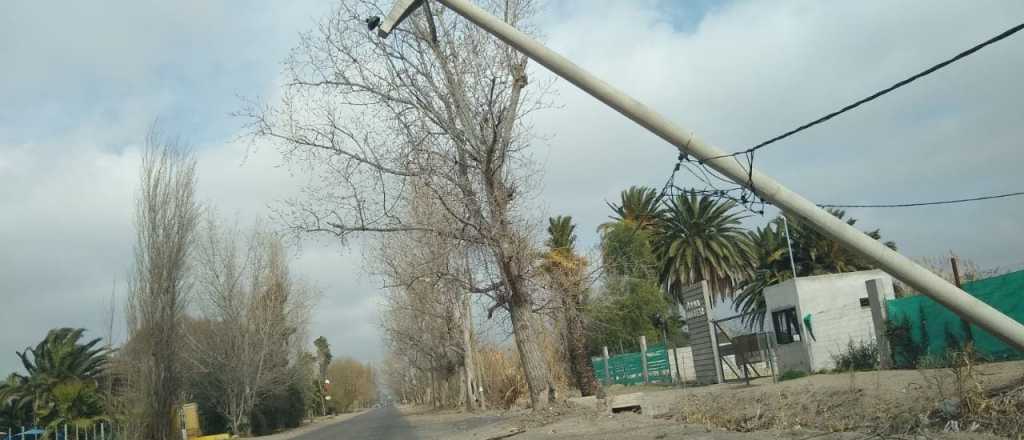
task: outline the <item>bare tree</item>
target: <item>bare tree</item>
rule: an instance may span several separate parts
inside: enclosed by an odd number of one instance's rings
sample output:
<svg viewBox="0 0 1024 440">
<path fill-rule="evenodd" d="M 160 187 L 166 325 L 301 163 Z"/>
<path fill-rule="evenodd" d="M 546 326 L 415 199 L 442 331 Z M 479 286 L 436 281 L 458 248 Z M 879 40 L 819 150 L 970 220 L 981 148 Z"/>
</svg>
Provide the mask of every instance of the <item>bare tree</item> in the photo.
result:
<svg viewBox="0 0 1024 440">
<path fill-rule="evenodd" d="M 429 2 L 386 42 L 367 32 L 362 18 L 383 13 L 372 0 L 342 0 L 338 9 L 304 37 L 287 63 L 288 84 L 278 105 L 247 111 L 255 136 L 278 141 L 286 157 L 308 163 L 317 176 L 306 197 L 292 202 L 286 216 L 295 229 L 302 232 L 331 234 L 343 240 L 357 232 L 424 232 L 474 248 L 478 266 L 490 268 L 488 276 L 476 277 L 466 291 L 491 295 L 497 307 L 507 308 L 535 410 L 548 405 L 549 371 L 535 333 L 540 331 L 533 310 L 536 306 L 530 284 L 530 272 L 535 269 L 534 243 L 526 226 L 522 203 L 532 164 L 526 151 L 530 138 L 522 117 L 541 106 L 540 96 L 527 89 L 527 59 L 443 8 L 430 8 Z M 482 5 L 517 27 L 526 29 L 535 10 L 532 0 L 490 0 Z M 422 188 L 416 195 L 430 197 L 447 220 L 440 223 L 423 223 L 403 214 L 414 195 L 413 188 Z"/>
<path fill-rule="evenodd" d="M 367 407 L 377 399 L 377 385 L 375 372 L 369 364 L 362 363 L 350 358 L 345 357 L 331 362 L 328 374 L 332 384 L 331 391 L 332 401 L 338 411 L 343 412 L 348 412 L 355 409 Z"/>
<path fill-rule="evenodd" d="M 435 276 L 439 267 L 446 264 L 444 250 L 429 246 L 421 246 L 418 241 L 387 240 L 383 267 L 390 269 L 388 278 L 391 287 L 387 295 L 382 316 L 382 324 L 390 350 L 427 375 L 425 383 L 430 389 L 430 401 L 437 407 L 454 405 L 462 393 L 450 393 L 449 389 L 458 374 L 465 375 L 463 360 L 467 350 L 463 339 L 464 319 L 461 298 L 466 295 L 444 278 Z"/>
<path fill-rule="evenodd" d="M 189 359 L 197 370 L 212 381 L 218 392 L 210 394 L 216 409 L 227 419 L 234 434 L 250 434 L 252 426 L 249 416 L 261 398 L 284 391 L 293 381 L 294 369 L 289 367 L 297 362 L 301 353 L 303 331 L 308 322 L 310 293 L 291 277 L 284 247 L 279 237 L 256 228 L 243 243 L 236 230 L 223 230 L 211 216 L 196 252 L 198 291 L 202 300 L 202 313 L 206 321 L 206 330 L 190 338 L 194 355 Z"/>
<path fill-rule="evenodd" d="M 189 258 L 200 210 L 195 198 L 196 160 L 176 142 L 163 138 L 154 130 L 149 135 L 142 161 L 135 217 L 137 235 L 134 268 L 130 281 L 127 315 L 130 348 L 125 352 L 129 355 L 128 396 L 132 403 L 125 406 L 133 410 L 128 433 L 132 438 L 152 440 L 167 440 L 175 437 L 171 415 L 179 397 L 182 382 L 178 369 L 181 351 L 181 326 L 189 290 Z"/>
<path fill-rule="evenodd" d="M 383 235 L 375 244 L 376 258 L 371 263 L 391 291 L 385 304 L 383 326 L 392 350 L 399 353 L 422 352 L 418 357 L 426 360 L 437 370 L 431 370 L 431 380 L 449 383 L 457 365 L 461 391 L 455 395 L 470 410 L 474 410 L 478 402 L 483 405 L 483 399 L 478 394 L 474 356 L 472 306 L 470 286 L 474 285 L 471 261 L 474 248 L 431 232 L 413 231 Z M 407 207 L 407 217 L 416 219 L 419 224 L 431 224 L 440 229 L 448 219 L 436 200 L 425 194 L 415 197 Z M 412 193 L 428 191 L 422 186 L 412 189 Z M 447 405 L 454 399 L 442 399 L 438 404 Z M 434 317 L 423 323 L 423 317 Z"/>
</svg>

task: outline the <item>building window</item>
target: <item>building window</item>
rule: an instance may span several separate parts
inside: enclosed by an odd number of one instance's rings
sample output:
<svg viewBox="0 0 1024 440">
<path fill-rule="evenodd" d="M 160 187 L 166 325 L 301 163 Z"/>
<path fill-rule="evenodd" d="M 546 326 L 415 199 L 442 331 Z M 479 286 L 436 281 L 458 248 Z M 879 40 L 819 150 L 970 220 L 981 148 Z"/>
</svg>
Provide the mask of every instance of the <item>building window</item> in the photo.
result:
<svg viewBox="0 0 1024 440">
<path fill-rule="evenodd" d="M 772 320 L 774 329 L 778 345 L 787 344 L 800 340 L 800 329 L 795 307 L 788 308 L 772 312 Z"/>
<path fill-rule="evenodd" d="M 870 307 L 870 302 L 868 297 L 864 297 L 859 299 L 861 308 L 862 307 Z"/>
</svg>

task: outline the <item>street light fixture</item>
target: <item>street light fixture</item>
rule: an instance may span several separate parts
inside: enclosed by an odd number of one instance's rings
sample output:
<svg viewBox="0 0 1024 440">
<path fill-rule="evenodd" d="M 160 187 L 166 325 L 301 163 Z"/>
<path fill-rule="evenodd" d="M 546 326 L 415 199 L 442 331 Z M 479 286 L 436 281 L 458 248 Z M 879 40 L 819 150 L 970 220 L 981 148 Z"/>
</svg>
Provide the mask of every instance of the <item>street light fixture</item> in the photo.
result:
<svg viewBox="0 0 1024 440">
<path fill-rule="evenodd" d="M 729 155 L 631 97 L 578 66 L 573 62 L 467 0 L 436 0 L 592 96 L 676 147 L 680 152 L 691 156 L 779 208 L 786 215 L 793 215 L 805 221 L 827 236 L 865 257 L 883 270 L 945 306 L 968 321 L 983 328 L 1015 348 L 1024 350 L 1024 325 L 1011 318 L 831 214 L 750 165 L 749 169 Z M 424 4 L 424 0 L 397 0 L 389 13 L 381 22 L 373 18 L 367 21 L 379 25 L 378 34 L 384 39 L 418 7 Z"/>
<path fill-rule="evenodd" d="M 423 3 L 423 0 L 397 0 L 388 15 L 381 22 L 380 17 L 370 17 L 367 21 L 368 28 L 372 31 L 377 28 L 378 35 L 382 38 L 386 38 L 393 30 Z"/>
</svg>

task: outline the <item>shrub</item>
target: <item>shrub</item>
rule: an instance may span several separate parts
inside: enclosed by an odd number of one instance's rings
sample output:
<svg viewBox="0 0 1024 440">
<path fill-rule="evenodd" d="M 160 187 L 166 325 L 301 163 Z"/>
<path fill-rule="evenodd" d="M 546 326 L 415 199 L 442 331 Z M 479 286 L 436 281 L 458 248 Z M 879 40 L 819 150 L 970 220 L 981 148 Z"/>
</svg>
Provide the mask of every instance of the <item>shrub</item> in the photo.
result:
<svg viewBox="0 0 1024 440">
<path fill-rule="evenodd" d="M 856 345 L 853 340 L 850 340 L 845 350 L 837 354 L 832 354 L 832 359 L 835 364 L 836 370 L 843 371 L 860 371 L 873 370 L 877 368 L 879 361 L 879 354 L 877 345 L 873 342 L 865 343 L 859 341 Z"/>
<path fill-rule="evenodd" d="M 491 348 L 482 348 L 477 356 L 481 371 L 488 372 L 478 379 L 483 383 L 485 396 L 489 405 L 509 409 L 521 398 L 527 395 L 527 384 L 519 362 L 519 357 L 512 352 Z"/>
<path fill-rule="evenodd" d="M 907 316 L 903 316 L 895 321 L 888 321 L 886 324 L 886 334 L 890 345 L 893 362 L 896 368 L 915 368 L 926 355 L 927 343 L 918 343 L 913 339 L 910 320 Z M 923 323 L 919 325 L 926 340 L 927 333 Z"/>
<path fill-rule="evenodd" d="M 800 370 L 787 370 L 780 376 L 780 381 L 783 381 L 797 379 L 804 377 L 809 374 L 805 372 Z"/>
</svg>

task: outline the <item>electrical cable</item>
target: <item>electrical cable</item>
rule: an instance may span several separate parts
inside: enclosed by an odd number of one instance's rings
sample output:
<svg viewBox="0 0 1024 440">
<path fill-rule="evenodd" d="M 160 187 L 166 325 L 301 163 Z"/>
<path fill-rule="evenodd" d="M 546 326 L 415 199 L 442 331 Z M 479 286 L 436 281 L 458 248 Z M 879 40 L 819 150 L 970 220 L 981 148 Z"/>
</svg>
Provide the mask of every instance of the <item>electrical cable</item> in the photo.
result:
<svg viewBox="0 0 1024 440">
<path fill-rule="evenodd" d="M 985 41 L 957 54 L 953 57 L 932 66 L 920 72 L 831 113 L 774 137 L 759 143 L 745 150 L 713 157 L 701 161 L 701 163 L 720 158 L 748 154 L 819 124 L 823 123 L 833 118 L 889 93 L 914 81 L 935 72 L 976 52 L 988 46 L 1004 39 L 1024 29 L 1024 23 L 1020 23 Z"/>
<path fill-rule="evenodd" d="M 964 203 L 1018 196 L 1024 196 L 1024 191 L 1003 194 L 991 195 L 969 198 L 939 201 L 892 204 L 819 204 L 818 206 L 824 208 L 901 208 L 927 206 L 943 205 Z"/>
</svg>

